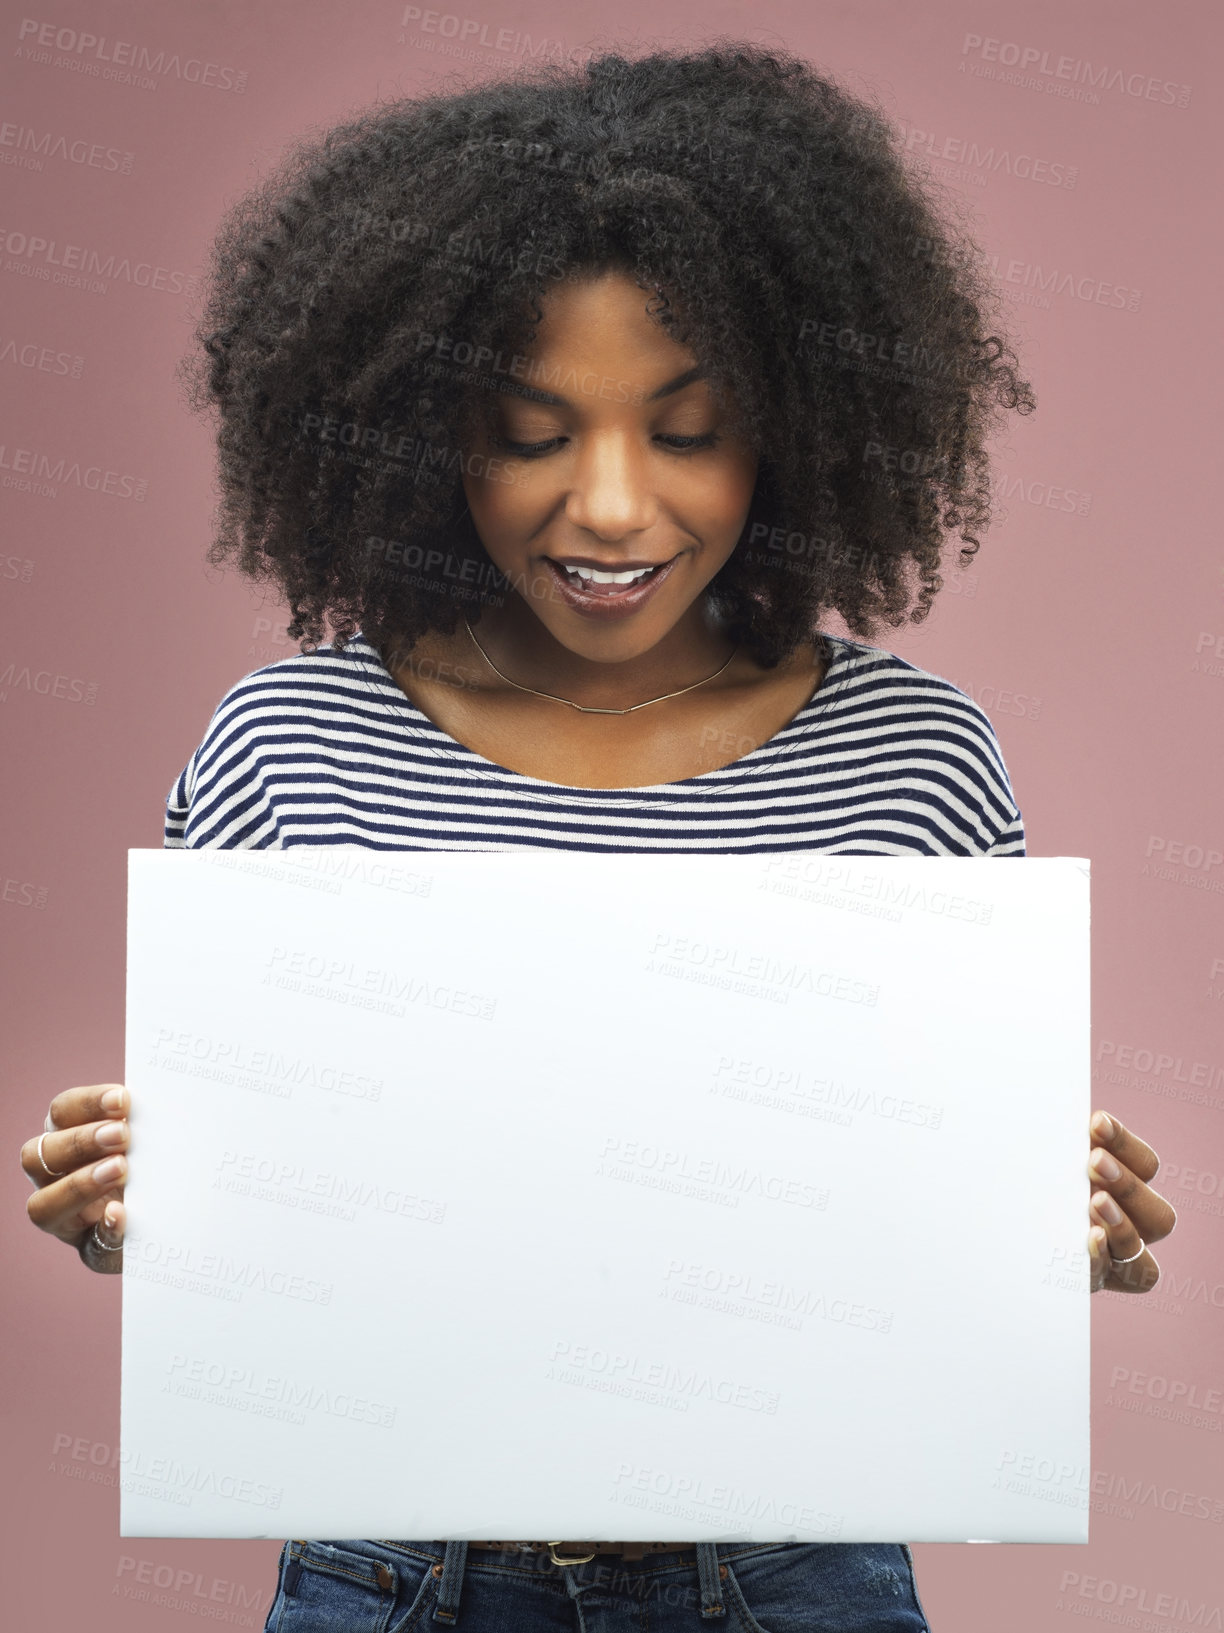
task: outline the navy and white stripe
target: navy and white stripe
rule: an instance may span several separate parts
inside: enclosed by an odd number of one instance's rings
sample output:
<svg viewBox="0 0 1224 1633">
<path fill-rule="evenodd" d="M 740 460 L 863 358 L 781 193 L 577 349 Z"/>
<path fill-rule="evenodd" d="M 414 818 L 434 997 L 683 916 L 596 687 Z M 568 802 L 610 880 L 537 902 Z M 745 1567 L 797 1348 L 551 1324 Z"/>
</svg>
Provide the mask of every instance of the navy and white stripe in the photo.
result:
<svg viewBox="0 0 1224 1633">
<path fill-rule="evenodd" d="M 954 684 L 880 648 L 832 636 L 835 654 L 815 695 L 775 737 L 730 765 L 679 781 L 629 789 L 575 789 L 505 769 L 460 744 L 431 722 L 400 690 L 372 646 L 359 633 L 340 654 L 329 645 L 264 666 L 238 681 L 220 700 L 204 737 L 166 798 L 166 848 L 283 848 L 344 843 L 376 849 L 523 850 L 540 847 L 590 851 L 746 853 L 803 850 L 846 855 L 1024 856 L 1026 836 L 998 742 L 986 713 Z"/>
</svg>

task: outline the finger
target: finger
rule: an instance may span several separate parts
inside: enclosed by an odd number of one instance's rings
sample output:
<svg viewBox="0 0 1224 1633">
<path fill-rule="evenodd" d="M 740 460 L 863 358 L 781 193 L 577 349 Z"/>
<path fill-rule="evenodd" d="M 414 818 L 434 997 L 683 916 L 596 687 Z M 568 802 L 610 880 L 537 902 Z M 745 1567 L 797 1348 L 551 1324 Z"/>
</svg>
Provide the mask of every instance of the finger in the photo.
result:
<svg viewBox="0 0 1224 1633">
<path fill-rule="evenodd" d="M 1155 1285 L 1159 1272 L 1140 1234 L 1129 1217 L 1125 1215 L 1107 1191 L 1096 1191 L 1091 1198 L 1090 1215 L 1094 1224 L 1104 1228 L 1106 1236 L 1103 1254 L 1108 1256 L 1108 1272 L 1105 1285 L 1122 1291 L 1145 1292 Z"/>
<path fill-rule="evenodd" d="M 1160 1266 L 1147 1248 L 1139 1259 L 1132 1263 L 1120 1266 L 1111 1263 L 1109 1273 L 1105 1283 L 1105 1289 L 1126 1293 L 1144 1294 L 1150 1292 L 1160 1278 Z"/>
<path fill-rule="evenodd" d="M 77 1241 L 85 1228 L 90 1227 L 101 1217 L 108 1197 L 121 1194 L 127 1171 L 126 1158 L 120 1153 L 99 1163 L 83 1167 L 66 1177 L 30 1193 L 26 1200 L 27 1215 L 37 1227 L 66 1241 Z"/>
<path fill-rule="evenodd" d="M 121 1198 L 113 1193 L 105 1198 L 102 1211 L 94 1226 L 98 1237 L 107 1249 L 116 1250 L 121 1247 L 125 1231 L 126 1219 L 126 1210 Z"/>
<path fill-rule="evenodd" d="M 1090 1270 L 1090 1292 L 1095 1293 L 1104 1288 L 1109 1272 L 1109 1259 L 1106 1234 L 1102 1226 L 1095 1225 L 1089 1230 L 1088 1243 Z"/>
<path fill-rule="evenodd" d="M 117 1201 L 108 1197 L 101 1216 L 89 1230 L 85 1232 L 78 1243 L 78 1251 L 84 1263 L 91 1269 L 101 1273 L 115 1273 L 121 1271 L 123 1266 L 122 1237 L 123 1232 L 122 1205 Z"/>
<path fill-rule="evenodd" d="M 1130 1131 L 1112 1114 L 1097 1110 L 1090 1119 L 1090 1133 L 1092 1144 L 1106 1146 L 1112 1155 L 1140 1179 L 1146 1182 L 1152 1180 L 1159 1168 L 1159 1159 L 1151 1147 Z"/>
<path fill-rule="evenodd" d="M 121 1195 L 110 1199 L 105 1206 L 103 1218 L 99 1228 L 104 1240 L 115 1247 L 123 1243 L 126 1227 L 126 1207 Z"/>
<path fill-rule="evenodd" d="M 1176 1224 L 1177 1215 L 1171 1204 L 1114 1158 L 1111 1151 L 1103 1147 L 1093 1147 L 1087 1170 L 1094 1186 L 1109 1193 L 1130 1219 L 1145 1241 L 1156 1242 L 1169 1235 Z"/>
<path fill-rule="evenodd" d="M 125 1084 L 103 1083 L 64 1090 L 52 1099 L 48 1113 L 52 1127 L 61 1130 L 85 1123 L 105 1120 L 126 1115 L 129 1109 L 129 1097 Z"/>
<path fill-rule="evenodd" d="M 129 1139 L 129 1123 L 120 1119 L 86 1124 L 30 1139 L 21 1148 L 20 1160 L 23 1171 L 35 1186 L 45 1187 L 86 1164 L 96 1162 L 109 1153 L 126 1149 Z"/>
<path fill-rule="evenodd" d="M 1143 1248 L 1144 1241 L 1134 1223 L 1107 1191 L 1098 1189 L 1091 1197 L 1089 1210 L 1092 1221 L 1105 1229 L 1107 1238 L 1106 1249 L 1111 1260 L 1129 1259 Z"/>
</svg>

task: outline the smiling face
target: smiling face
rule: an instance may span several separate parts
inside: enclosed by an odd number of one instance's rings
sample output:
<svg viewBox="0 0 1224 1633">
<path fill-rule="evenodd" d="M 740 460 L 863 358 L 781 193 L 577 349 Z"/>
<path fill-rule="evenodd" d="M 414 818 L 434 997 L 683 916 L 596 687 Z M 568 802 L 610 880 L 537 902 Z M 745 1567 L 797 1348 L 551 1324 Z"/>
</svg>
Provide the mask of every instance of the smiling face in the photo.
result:
<svg viewBox="0 0 1224 1633">
<path fill-rule="evenodd" d="M 517 379 L 532 396 L 505 390 L 495 393 L 492 428 L 480 428 L 463 450 L 464 489 L 475 527 L 491 559 L 510 580 L 515 592 L 499 615 L 486 612 L 485 619 L 546 651 L 599 662 L 625 662 L 649 653 L 676 658 L 710 648 L 703 590 L 729 557 L 740 537 L 754 489 L 758 460 L 705 380 L 697 375 L 695 358 L 645 314 L 651 296 L 624 273 L 608 271 L 550 289 L 539 301 L 543 318 Z M 634 586 L 582 576 L 575 567 L 602 574 L 650 569 Z M 506 462 L 512 462 L 518 481 L 504 480 Z"/>
</svg>

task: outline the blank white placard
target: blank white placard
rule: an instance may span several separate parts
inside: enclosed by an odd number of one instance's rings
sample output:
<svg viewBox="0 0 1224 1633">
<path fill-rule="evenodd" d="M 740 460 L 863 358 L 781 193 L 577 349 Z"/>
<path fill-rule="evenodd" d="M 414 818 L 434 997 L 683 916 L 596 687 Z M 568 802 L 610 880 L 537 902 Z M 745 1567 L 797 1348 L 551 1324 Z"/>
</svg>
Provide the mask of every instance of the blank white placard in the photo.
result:
<svg viewBox="0 0 1224 1633">
<path fill-rule="evenodd" d="M 1089 861 L 1078 858 L 859 858 L 806 853 L 708 856 L 370 851 L 348 846 L 270 852 L 130 850 L 126 1079 L 133 1095 L 122 1323 L 121 1536 L 814 1541 L 1087 1541 L 1089 1452 L 1088 1131 L 1090 1108 Z"/>
</svg>

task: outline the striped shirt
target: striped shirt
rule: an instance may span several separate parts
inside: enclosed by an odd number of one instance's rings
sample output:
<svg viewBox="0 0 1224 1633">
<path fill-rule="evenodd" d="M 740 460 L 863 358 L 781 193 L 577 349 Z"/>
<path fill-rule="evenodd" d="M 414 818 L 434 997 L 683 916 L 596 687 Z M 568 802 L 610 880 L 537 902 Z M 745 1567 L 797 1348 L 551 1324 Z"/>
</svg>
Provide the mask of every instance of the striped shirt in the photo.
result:
<svg viewBox="0 0 1224 1633">
<path fill-rule="evenodd" d="M 880 648 L 830 635 L 834 654 L 814 695 L 774 737 L 728 765 L 674 782 L 629 788 L 576 788 L 535 778 L 501 766 L 450 738 L 411 702 L 359 631 L 342 653 L 328 645 L 266 665 L 242 678 L 222 696 L 201 742 L 167 796 L 164 845 L 168 848 L 269 848 L 347 844 L 375 849 L 524 850 L 539 847 L 586 851 L 749 853 L 796 850 L 848 855 L 1024 856 L 1024 828 L 994 729 L 984 711 L 954 684 Z"/>
</svg>

